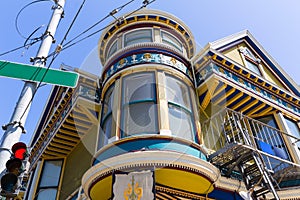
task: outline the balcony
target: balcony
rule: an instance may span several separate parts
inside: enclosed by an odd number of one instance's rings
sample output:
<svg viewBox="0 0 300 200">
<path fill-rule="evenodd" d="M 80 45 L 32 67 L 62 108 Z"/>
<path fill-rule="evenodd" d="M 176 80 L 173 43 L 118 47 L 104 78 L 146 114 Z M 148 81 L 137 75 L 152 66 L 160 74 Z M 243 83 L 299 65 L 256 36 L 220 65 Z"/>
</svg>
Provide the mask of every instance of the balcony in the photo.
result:
<svg viewBox="0 0 300 200">
<path fill-rule="evenodd" d="M 248 189 L 259 186 L 259 188 L 256 192 L 256 197 L 266 194 L 274 189 L 274 194 L 279 190 L 285 187 L 295 186 L 299 186 L 299 182 L 300 166 L 292 161 L 292 157 L 290 153 L 291 149 L 286 146 L 300 139 L 279 130 L 273 127 L 229 109 L 224 109 L 202 123 L 202 127 L 204 138 L 204 143 L 210 152 L 209 161 L 220 169 L 221 173 L 225 176 L 238 179 L 243 179 Z"/>
</svg>

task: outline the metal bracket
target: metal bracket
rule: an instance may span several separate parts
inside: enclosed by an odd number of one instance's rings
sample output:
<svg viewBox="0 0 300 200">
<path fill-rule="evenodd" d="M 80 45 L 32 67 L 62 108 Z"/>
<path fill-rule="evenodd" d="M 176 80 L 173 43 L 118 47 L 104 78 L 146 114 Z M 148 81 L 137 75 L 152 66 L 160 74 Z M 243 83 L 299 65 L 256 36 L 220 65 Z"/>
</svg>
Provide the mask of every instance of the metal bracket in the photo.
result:
<svg viewBox="0 0 300 200">
<path fill-rule="evenodd" d="M 26 131 L 24 127 L 20 121 L 19 122 L 17 121 L 13 121 L 15 122 L 11 122 L 7 124 L 3 125 L 2 124 L 2 129 L 6 131 L 8 128 L 8 126 L 15 125 L 17 124 L 17 127 L 20 127 L 22 131 L 22 133 L 24 133 L 25 135 Z"/>
</svg>

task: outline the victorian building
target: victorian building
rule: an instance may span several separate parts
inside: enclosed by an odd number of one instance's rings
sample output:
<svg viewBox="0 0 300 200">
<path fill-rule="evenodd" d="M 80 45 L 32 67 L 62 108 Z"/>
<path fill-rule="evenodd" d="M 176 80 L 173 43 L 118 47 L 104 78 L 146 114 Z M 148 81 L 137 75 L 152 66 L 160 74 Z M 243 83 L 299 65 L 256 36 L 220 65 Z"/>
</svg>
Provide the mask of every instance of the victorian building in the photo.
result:
<svg viewBox="0 0 300 200">
<path fill-rule="evenodd" d="M 300 160 L 299 143 L 300 97 L 299 88 L 247 30 L 207 44 L 200 52 L 196 52 L 195 42 L 191 31 L 181 20 L 170 14 L 155 10 L 143 9 L 106 28 L 101 35 L 98 46 L 100 60 L 103 66 L 103 72 L 99 77 L 74 69 L 81 75 L 76 88 L 54 86 L 45 107 L 31 142 L 29 177 L 25 199 L 72 199 L 115 200 L 218 199 L 222 200 L 239 199 L 300 199 Z"/>
</svg>

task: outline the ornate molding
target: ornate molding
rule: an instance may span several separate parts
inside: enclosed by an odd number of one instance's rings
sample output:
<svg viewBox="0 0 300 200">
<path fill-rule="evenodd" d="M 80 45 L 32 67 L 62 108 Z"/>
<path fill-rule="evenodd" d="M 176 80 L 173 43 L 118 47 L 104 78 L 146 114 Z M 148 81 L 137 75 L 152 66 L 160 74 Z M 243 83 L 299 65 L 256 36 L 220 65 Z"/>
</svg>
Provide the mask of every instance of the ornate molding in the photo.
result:
<svg viewBox="0 0 300 200">
<path fill-rule="evenodd" d="M 106 71 L 103 75 L 103 82 L 106 82 L 106 80 L 116 73 L 122 70 L 134 65 L 147 64 L 161 64 L 165 66 L 167 65 L 168 66 L 176 69 L 188 76 L 189 78 L 193 78 L 191 73 L 188 69 L 186 65 L 177 59 L 171 56 L 163 55 L 165 54 L 151 53 L 141 53 L 139 54 L 134 54 L 123 58 L 119 60 L 106 69 Z"/>
</svg>

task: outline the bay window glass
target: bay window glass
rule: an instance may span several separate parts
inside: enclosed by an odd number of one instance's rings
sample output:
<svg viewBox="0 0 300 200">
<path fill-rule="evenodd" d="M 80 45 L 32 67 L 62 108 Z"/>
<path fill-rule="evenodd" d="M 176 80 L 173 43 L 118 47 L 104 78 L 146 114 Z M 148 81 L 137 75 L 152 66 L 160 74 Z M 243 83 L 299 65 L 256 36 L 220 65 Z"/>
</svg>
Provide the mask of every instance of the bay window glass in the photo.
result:
<svg viewBox="0 0 300 200">
<path fill-rule="evenodd" d="M 191 99 L 188 86 L 180 80 L 172 76 L 166 75 L 166 91 L 168 103 L 169 117 L 169 122 L 170 128 L 172 135 L 190 140 L 194 141 L 194 126 L 192 110 L 191 105 Z"/>
<path fill-rule="evenodd" d="M 169 105 L 169 123 L 170 129 L 174 135 L 175 133 L 177 137 L 179 137 L 193 141 L 193 131 L 192 122 L 193 124 L 191 117 L 190 112 L 178 106 L 177 106 L 170 104 Z"/>
<path fill-rule="evenodd" d="M 108 58 L 117 51 L 117 41 L 115 41 L 111 46 L 107 55 L 107 59 Z"/>
<path fill-rule="evenodd" d="M 112 128 L 112 110 L 114 95 L 113 90 L 114 92 L 114 85 L 111 85 L 105 93 L 103 102 L 102 109 L 100 132 L 98 144 L 98 149 L 99 149 L 108 143 L 108 139 L 114 136 Z"/>
<path fill-rule="evenodd" d="M 150 29 L 139 29 L 125 34 L 124 37 L 124 47 L 135 44 L 139 43 L 148 42 L 152 42 L 153 40 L 152 34 L 152 30 Z"/>
<path fill-rule="evenodd" d="M 36 200 L 52 199 L 56 199 L 59 183 L 63 160 L 48 160 L 44 161 L 43 169 L 41 175 L 37 191 Z"/>
<path fill-rule="evenodd" d="M 289 131 L 290 134 L 300 139 L 300 132 L 299 127 L 297 123 L 297 122 L 294 121 L 286 117 L 284 117 L 286 121 Z M 297 146 L 299 150 L 300 148 L 300 141 L 295 143 Z"/>
<path fill-rule="evenodd" d="M 122 85 L 123 89 L 122 112 L 122 124 L 121 122 L 122 130 L 122 136 L 125 137 L 130 135 L 148 133 L 158 133 L 157 112 L 156 97 L 156 93 L 155 74 L 152 72 L 147 72 L 145 73 L 140 73 L 129 75 L 123 78 Z"/>
<path fill-rule="evenodd" d="M 177 49 L 182 52 L 182 44 L 177 38 L 170 34 L 166 32 L 162 31 L 161 34 L 162 42 L 171 46 Z"/>
</svg>

